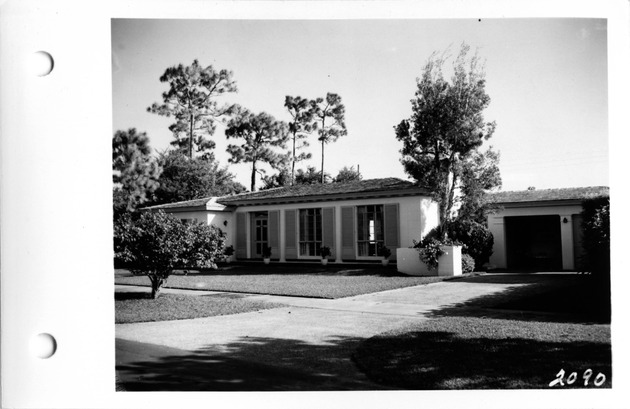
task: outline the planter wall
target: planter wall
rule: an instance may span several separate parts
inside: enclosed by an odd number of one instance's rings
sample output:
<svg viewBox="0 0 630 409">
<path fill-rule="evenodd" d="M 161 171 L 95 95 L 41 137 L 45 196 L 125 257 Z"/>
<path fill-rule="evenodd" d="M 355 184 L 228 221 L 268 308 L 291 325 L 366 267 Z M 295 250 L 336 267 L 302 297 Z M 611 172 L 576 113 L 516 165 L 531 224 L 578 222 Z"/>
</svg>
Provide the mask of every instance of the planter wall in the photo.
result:
<svg viewBox="0 0 630 409">
<path fill-rule="evenodd" d="M 397 262 L 397 268 L 399 272 L 409 275 L 437 275 L 437 271 L 430 272 L 426 264 L 421 261 L 418 250 L 414 248 L 396 248 Z"/>
<path fill-rule="evenodd" d="M 455 276 L 462 275 L 461 246 L 441 246 L 441 248 L 444 253 L 438 260 L 438 276 Z"/>
<path fill-rule="evenodd" d="M 422 275 L 423 276 L 454 276 L 462 274 L 461 261 L 461 246 L 442 246 L 443 255 L 438 259 L 438 270 L 429 270 L 428 266 L 420 259 L 418 250 L 414 248 L 400 248 L 396 249 L 397 259 L 397 267 L 398 271 L 404 274 L 416 276 Z"/>
</svg>

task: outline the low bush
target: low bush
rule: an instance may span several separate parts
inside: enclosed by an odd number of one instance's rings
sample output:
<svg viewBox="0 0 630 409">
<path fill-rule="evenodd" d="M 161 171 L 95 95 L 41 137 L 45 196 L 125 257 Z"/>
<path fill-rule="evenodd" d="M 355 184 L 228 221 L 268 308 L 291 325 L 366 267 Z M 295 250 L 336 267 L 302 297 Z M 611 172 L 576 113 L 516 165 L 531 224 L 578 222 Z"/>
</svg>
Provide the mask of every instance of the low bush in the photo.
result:
<svg viewBox="0 0 630 409">
<path fill-rule="evenodd" d="M 448 224 L 446 228 L 447 233 L 449 238 L 462 244 L 462 253 L 469 255 L 474 259 L 475 265 L 475 269 L 481 270 L 483 266 L 489 259 L 493 252 L 494 239 L 492 234 L 486 226 L 475 221 L 462 219 L 458 219 Z"/>
<path fill-rule="evenodd" d="M 470 255 L 466 254 L 462 254 L 461 260 L 462 262 L 462 273 L 465 273 L 464 274 L 473 272 L 475 269 L 475 261 Z"/>
</svg>

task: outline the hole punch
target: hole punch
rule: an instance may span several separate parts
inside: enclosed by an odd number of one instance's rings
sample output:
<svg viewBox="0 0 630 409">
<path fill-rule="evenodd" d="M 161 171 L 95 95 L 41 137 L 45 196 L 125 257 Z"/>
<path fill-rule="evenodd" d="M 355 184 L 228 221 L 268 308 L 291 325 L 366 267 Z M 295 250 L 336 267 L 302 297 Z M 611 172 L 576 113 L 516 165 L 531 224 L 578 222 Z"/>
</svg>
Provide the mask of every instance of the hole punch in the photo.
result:
<svg viewBox="0 0 630 409">
<path fill-rule="evenodd" d="M 57 344 L 55 338 L 51 335 L 47 333 L 41 333 L 31 339 L 31 352 L 36 356 L 42 359 L 47 359 L 54 355 L 57 348 Z"/>
<path fill-rule="evenodd" d="M 41 77 L 49 75 L 52 71 L 54 67 L 54 59 L 48 52 L 44 51 L 37 51 L 31 56 L 30 67 L 29 67 L 33 75 Z"/>
</svg>

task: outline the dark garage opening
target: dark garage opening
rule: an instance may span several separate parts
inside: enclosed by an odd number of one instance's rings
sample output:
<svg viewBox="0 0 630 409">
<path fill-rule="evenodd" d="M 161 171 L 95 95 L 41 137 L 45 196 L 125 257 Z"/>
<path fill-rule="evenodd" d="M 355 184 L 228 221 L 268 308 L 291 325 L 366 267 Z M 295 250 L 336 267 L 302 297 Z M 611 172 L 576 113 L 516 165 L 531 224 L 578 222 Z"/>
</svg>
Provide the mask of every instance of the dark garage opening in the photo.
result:
<svg viewBox="0 0 630 409">
<path fill-rule="evenodd" d="M 521 216 L 505 217 L 507 268 L 511 270 L 544 271 L 562 271 L 562 256 L 560 222 L 559 215 L 550 215 L 548 216 Z"/>
</svg>

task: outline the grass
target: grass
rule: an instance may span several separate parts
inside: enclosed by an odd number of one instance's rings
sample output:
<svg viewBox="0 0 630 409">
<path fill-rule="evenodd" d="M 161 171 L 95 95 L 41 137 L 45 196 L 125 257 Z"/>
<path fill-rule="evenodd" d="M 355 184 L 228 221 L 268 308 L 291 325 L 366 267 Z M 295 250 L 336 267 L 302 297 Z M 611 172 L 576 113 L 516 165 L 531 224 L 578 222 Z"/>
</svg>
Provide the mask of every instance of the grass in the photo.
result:
<svg viewBox="0 0 630 409">
<path fill-rule="evenodd" d="M 376 266 L 325 266 L 311 264 L 297 265 L 288 265 L 272 264 L 268 266 L 261 265 L 227 265 L 216 270 L 204 271 L 187 275 L 176 274 L 170 277 L 167 284 L 168 288 L 195 289 L 241 293 L 249 293 L 334 299 L 406 287 L 442 281 L 445 277 L 414 277 L 397 274 L 395 268 Z M 119 273 L 115 284 L 149 285 L 149 279 L 143 276 L 123 277 Z"/>
<path fill-rule="evenodd" d="M 280 307 L 280 304 L 251 301 L 242 296 L 234 295 L 212 295 L 204 296 L 200 295 L 162 294 L 155 300 L 150 298 L 150 294 L 145 292 L 124 292 L 115 294 L 115 323 L 128 323 L 158 321 L 188 319 L 224 315 L 236 314 Z"/>
<path fill-rule="evenodd" d="M 463 280 L 473 282 L 498 283 L 512 280 L 514 284 L 527 284 L 514 289 L 472 300 L 460 305 L 446 307 L 431 314 L 434 319 L 368 339 L 354 352 L 353 359 L 370 379 L 388 386 L 406 389 L 516 389 L 581 388 L 588 387 L 610 388 L 612 384 L 609 297 L 606 292 L 593 292 L 593 279 L 582 276 L 532 276 L 494 277 L 488 275 Z M 565 370 L 564 385 L 550 384 L 561 370 Z M 601 373 L 607 378 L 599 387 L 594 384 L 595 377 Z M 589 368 L 593 372 L 586 387 L 584 375 Z M 574 371 L 577 379 L 570 385 L 566 379 Z"/>
<path fill-rule="evenodd" d="M 532 322 L 468 317 L 445 317 L 426 321 L 421 325 L 387 333 L 368 339 L 355 351 L 353 358 L 360 369 L 366 373 L 371 380 L 388 386 L 416 390 L 457 389 L 548 389 L 560 370 L 565 370 L 566 376 L 577 371 L 577 381 L 570 386 L 564 378 L 565 386 L 554 386 L 555 388 L 584 387 L 583 373 L 589 368 L 594 372 L 587 387 L 595 387 L 593 381 L 600 372 L 607 378 L 599 387 L 611 388 L 611 364 L 610 331 L 608 325 L 594 325 Z"/>
</svg>

